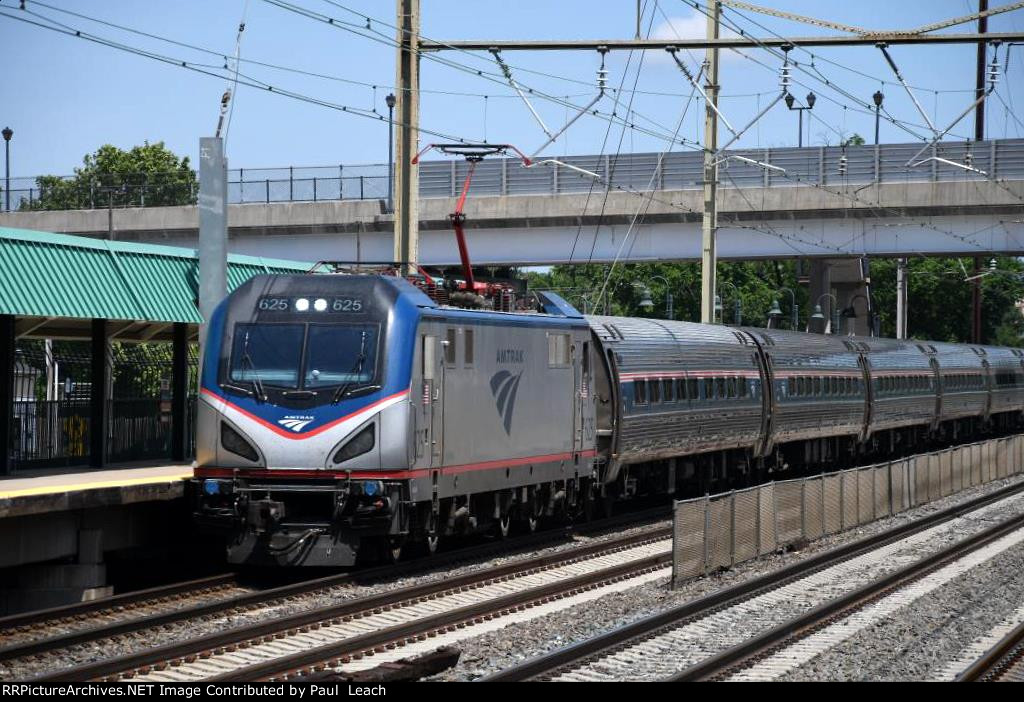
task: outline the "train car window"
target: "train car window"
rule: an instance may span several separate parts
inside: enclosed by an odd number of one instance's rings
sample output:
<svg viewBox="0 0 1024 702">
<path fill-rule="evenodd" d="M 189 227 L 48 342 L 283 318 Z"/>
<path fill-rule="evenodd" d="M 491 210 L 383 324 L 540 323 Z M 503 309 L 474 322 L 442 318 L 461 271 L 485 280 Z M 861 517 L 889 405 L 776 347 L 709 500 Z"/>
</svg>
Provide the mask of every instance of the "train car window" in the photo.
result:
<svg viewBox="0 0 1024 702">
<path fill-rule="evenodd" d="M 748 396 L 748 381 L 746 377 L 742 377 L 738 379 L 738 390 L 740 398 L 744 398 Z"/>
<path fill-rule="evenodd" d="M 549 367 L 567 367 L 570 363 L 570 351 L 569 334 L 564 334 L 551 333 L 548 337 L 549 355 Z"/>
<path fill-rule="evenodd" d="M 649 384 L 650 400 L 652 404 L 659 404 L 661 401 L 661 385 L 659 380 L 652 380 Z"/>
<path fill-rule="evenodd" d="M 698 379 L 690 379 L 686 381 L 688 385 L 688 395 L 690 400 L 700 400 L 699 389 Z"/>
<path fill-rule="evenodd" d="M 814 392 L 813 390 L 815 396 L 822 396 L 822 385 L 820 377 L 816 377 L 812 380 L 814 380 Z"/>
<path fill-rule="evenodd" d="M 735 377 L 731 377 L 726 379 L 726 394 L 729 399 L 735 399 L 738 395 L 736 387 L 736 381 Z"/>
<path fill-rule="evenodd" d="M 474 331 L 471 329 L 464 329 L 464 364 L 467 366 L 472 366 L 474 362 Z"/>
<path fill-rule="evenodd" d="M 674 391 L 674 381 L 669 379 L 662 380 L 663 398 L 665 402 L 675 402 Z"/>
<path fill-rule="evenodd" d="M 687 383 L 686 379 L 677 379 L 677 399 L 682 400 L 688 400 L 687 387 Z"/>
<path fill-rule="evenodd" d="M 444 346 L 444 360 L 446 365 L 453 366 L 456 362 L 456 329 L 452 328 L 448 328 L 446 331 L 446 342 Z"/>
<path fill-rule="evenodd" d="M 714 378 L 714 391 L 715 399 L 726 399 L 725 384 L 725 379 L 721 377 Z"/>
<path fill-rule="evenodd" d="M 645 380 L 634 380 L 634 404 L 641 405 L 647 404 L 647 384 Z"/>
</svg>

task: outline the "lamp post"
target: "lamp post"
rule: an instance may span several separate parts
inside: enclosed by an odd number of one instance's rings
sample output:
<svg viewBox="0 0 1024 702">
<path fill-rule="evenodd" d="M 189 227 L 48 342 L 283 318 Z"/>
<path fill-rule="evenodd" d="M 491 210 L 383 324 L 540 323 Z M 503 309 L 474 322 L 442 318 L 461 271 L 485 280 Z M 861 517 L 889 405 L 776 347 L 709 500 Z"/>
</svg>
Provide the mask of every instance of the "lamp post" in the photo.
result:
<svg viewBox="0 0 1024 702">
<path fill-rule="evenodd" d="M 672 320 L 674 319 L 674 299 L 670 289 L 670 285 L 667 279 L 662 276 L 656 275 L 654 276 L 650 276 L 651 279 L 661 280 L 665 284 L 666 290 L 666 315 L 667 319 Z"/>
<path fill-rule="evenodd" d="M 820 301 L 826 297 L 830 297 L 833 303 L 830 310 L 831 323 L 830 327 L 832 335 L 837 333 L 839 320 L 838 315 L 838 300 L 835 295 L 828 293 L 824 293 L 818 299 L 814 309 L 814 313 L 811 317 L 812 320 L 825 322 L 825 317 L 822 311 Z"/>
<path fill-rule="evenodd" d="M 877 146 L 879 139 L 880 109 L 884 99 L 884 94 L 879 90 L 872 95 L 876 113 L 875 126 L 875 138 L 874 142 Z"/>
<path fill-rule="evenodd" d="M 638 290 L 641 297 L 641 299 L 638 305 L 644 312 L 650 313 L 654 308 L 654 304 L 651 298 L 651 291 L 646 285 L 638 281 L 632 283 L 634 289 Z"/>
<path fill-rule="evenodd" d="M 793 330 L 797 331 L 799 323 L 799 313 L 797 304 L 795 298 L 795 294 L 793 290 L 783 287 L 775 292 L 788 292 L 791 298 L 791 325 Z"/>
<path fill-rule="evenodd" d="M 728 286 L 732 288 L 734 292 L 734 323 L 737 327 L 742 325 L 742 305 L 738 287 L 727 281 L 720 281 L 718 286 Z M 721 311 L 722 309 L 721 298 L 716 295 L 716 310 Z M 724 324 L 724 313 L 723 315 L 722 323 Z"/>
<path fill-rule="evenodd" d="M 393 113 L 396 102 L 396 98 L 394 94 L 389 93 L 385 99 L 389 112 L 388 163 L 388 187 L 387 208 L 389 213 L 393 212 L 393 167 L 394 163 L 393 154 L 394 143 L 393 134 Z"/>
<path fill-rule="evenodd" d="M 794 107 L 795 99 L 791 93 L 787 92 L 784 99 L 788 108 L 793 111 L 798 111 L 799 116 L 798 127 L 798 147 L 802 147 L 802 111 L 814 109 L 813 108 L 817 98 L 813 92 L 808 93 L 806 100 L 806 106 L 800 107 Z"/>
<path fill-rule="evenodd" d="M 13 135 L 13 130 L 6 126 L 2 131 L 2 135 L 5 142 L 5 207 L 6 211 L 10 212 L 10 188 L 9 147 L 10 141 Z"/>
</svg>

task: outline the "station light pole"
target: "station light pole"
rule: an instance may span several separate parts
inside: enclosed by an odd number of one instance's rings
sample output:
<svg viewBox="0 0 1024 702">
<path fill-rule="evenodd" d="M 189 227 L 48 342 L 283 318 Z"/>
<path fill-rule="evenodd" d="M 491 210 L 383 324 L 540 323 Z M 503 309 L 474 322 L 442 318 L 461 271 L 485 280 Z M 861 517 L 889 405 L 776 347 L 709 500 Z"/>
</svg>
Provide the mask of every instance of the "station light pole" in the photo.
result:
<svg viewBox="0 0 1024 702">
<path fill-rule="evenodd" d="M 797 331 L 799 322 L 799 314 L 794 291 L 784 287 L 775 292 L 784 292 L 789 293 L 791 300 L 791 323 L 793 331 Z M 776 300 L 772 309 L 778 309 L 778 301 Z M 781 314 L 781 310 L 779 310 L 780 316 Z"/>
<path fill-rule="evenodd" d="M 388 163 L 388 181 L 387 212 L 393 213 L 393 172 L 394 164 L 393 151 L 394 147 L 393 128 L 393 114 L 396 103 L 396 98 L 393 93 L 389 93 L 385 99 L 389 112 Z"/>
<path fill-rule="evenodd" d="M 661 280 L 665 284 L 666 290 L 666 318 L 670 320 L 674 320 L 674 299 L 670 289 L 670 285 L 667 279 L 662 276 L 654 275 L 656 276 L 649 276 L 653 279 Z"/>
<path fill-rule="evenodd" d="M 2 131 L 2 135 L 5 142 L 5 187 L 4 191 L 5 197 L 5 207 L 6 211 L 10 212 L 10 160 L 9 147 L 10 141 L 13 135 L 13 130 L 6 126 Z"/>
<path fill-rule="evenodd" d="M 734 292 L 734 324 L 738 326 L 742 325 L 742 304 L 739 291 L 737 286 L 727 281 L 723 281 L 718 284 L 721 286 L 728 286 L 732 288 Z M 721 313 L 723 309 L 721 296 L 716 296 L 716 311 Z M 724 311 L 722 314 L 722 324 L 725 324 Z"/>
<path fill-rule="evenodd" d="M 812 92 L 808 93 L 806 100 L 806 106 L 800 107 L 794 107 L 795 99 L 793 95 L 787 92 L 784 99 L 788 108 L 793 111 L 798 111 L 799 116 L 798 125 L 798 147 L 802 147 L 802 115 L 803 111 L 813 109 L 816 99 L 816 95 Z"/>
<path fill-rule="evenodd" d="M 884 94 L 879 90 L 874 93 L 872 97 L 874 102 L 876 115 L 875 122 L 875 134 L 874 143 L 877 145 L 879 141 L 880 111 L 884 98 Z"/>
</svg>

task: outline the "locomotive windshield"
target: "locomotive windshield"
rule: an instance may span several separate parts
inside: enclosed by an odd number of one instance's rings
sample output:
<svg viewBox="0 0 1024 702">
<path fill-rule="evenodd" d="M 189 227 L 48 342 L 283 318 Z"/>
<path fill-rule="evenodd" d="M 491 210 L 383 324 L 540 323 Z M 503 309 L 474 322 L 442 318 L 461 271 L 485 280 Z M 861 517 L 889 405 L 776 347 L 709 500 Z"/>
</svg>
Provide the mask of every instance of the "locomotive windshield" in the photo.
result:
<svg viewBox="0 0 1024 702">
<path fill-rule="evenodd" d="M 262 386 L 290 390 L 315 390 L 328 387 L 338 387 L 347 391 L 369 384 L 376 376 L 377 366 L 378 326 L 373 324 L 308 325 L 304 324 L 257 324 L 237 324 L 234 334 L 229 374 L 229 382 L 251 384 L 260 394 Z"/>
</svg>

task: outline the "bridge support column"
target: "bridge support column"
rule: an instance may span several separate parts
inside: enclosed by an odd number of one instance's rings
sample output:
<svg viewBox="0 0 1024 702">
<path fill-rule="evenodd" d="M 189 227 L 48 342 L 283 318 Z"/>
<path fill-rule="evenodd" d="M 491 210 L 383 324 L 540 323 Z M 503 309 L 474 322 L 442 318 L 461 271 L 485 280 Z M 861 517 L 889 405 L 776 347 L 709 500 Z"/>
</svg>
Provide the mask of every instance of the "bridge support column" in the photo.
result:
<svg viewBox="0 0 1024 702">
<path fill-rule="evenodd" d="M 92 319 L 91 357 L 91 386 L 89 434 L 90 438 L 90 467 L 103 468 L 108 462 L 109 413 L 108 408 L 109 375 L 107 319 Z"/>
<path fill-rule="evenodd" d="M 15 337 L 15 319 L 13 315 L 0 315 L 0 475 L 6 475 L 11 473 L 13 469 L 13 435 L 12 437 L 14 390 Z"/>
<path fill-rule="evenodd" d="M 815 333 L 824 333 L 827 328 L 831 334 L 870 336 L 873 330 L 874 309 L 870 297 L 869 278 L 864 260 L 857 258 L 815 259 L 810 262 L 809 291 L 810 314 L 814 314 L 816 305 L 820 305 L 824 320 L 809 320 L 808 331 Z"/>
</svg>

